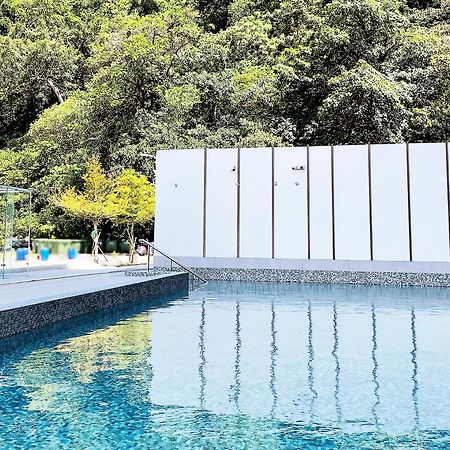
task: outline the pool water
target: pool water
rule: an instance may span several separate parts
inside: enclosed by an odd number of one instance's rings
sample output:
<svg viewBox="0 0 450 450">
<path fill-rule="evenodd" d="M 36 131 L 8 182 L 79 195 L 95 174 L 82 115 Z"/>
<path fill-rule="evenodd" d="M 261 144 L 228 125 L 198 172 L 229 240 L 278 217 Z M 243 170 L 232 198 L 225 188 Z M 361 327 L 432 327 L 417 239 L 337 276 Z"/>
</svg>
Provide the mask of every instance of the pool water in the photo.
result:
<svg viewBox="0 0 450 450">
<path fill-rule="evenodd" d="M 255 283 L 211 283 L 184 299 L 162 299 L 157 306 L 147 302 L 85 316 L 22 337 L 0 341 L 0 448 L 83 449 L 441 449 L 450 448 L 450 295 L 447 289 L 394 288 Z"/>
</svg>

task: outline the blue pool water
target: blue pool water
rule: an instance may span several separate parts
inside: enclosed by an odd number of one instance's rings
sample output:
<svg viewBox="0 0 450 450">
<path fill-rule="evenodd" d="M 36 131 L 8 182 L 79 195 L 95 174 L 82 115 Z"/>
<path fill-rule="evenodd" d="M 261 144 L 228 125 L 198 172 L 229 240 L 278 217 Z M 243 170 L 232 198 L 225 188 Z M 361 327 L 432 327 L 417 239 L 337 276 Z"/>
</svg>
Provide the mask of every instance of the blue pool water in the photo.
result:
<svg viewBox="0 0 450 450">
<path fill-rule="evenodd" d="M 0 448 L 83 449 L 429 449 L 450 449 L 450 298 L 448 290 L 253 283 L 211 283 L 188 298 L 164 301 L 156 306 L 143 302 L 128 308 L 110 310 L 62 323 L 37 333 L 0 342 Z"/>
</svg>

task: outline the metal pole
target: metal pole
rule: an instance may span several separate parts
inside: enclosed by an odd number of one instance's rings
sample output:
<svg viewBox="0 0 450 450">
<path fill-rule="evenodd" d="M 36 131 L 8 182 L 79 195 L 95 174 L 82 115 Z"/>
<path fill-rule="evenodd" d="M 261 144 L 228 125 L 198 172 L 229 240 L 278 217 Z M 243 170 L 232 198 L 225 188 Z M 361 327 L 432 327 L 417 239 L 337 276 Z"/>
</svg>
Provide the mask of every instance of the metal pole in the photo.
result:
<svg viewBox="0 0 450 450">
<path fill-rule="evenodd" d="M 5 276 L 6 256 L 6 248 L 7 228 L 7 209 L 8 193 L 8 189 L 6 190 L 5 201 L 4 218 L 3 222 L 4 224 L 3 241 L 3 245 L 2 266 L 2 277 L 4 280 Z"/>
<path fill-rule="evenodd" d="M 182 269 L 187 272 L 191 274 L 195 277 L 199 279 L 206 284 L 207 280 L 197 274 L 185 266 L 175 260 L 157 248 L 152 244 L 148 241 L 144 239 L 139 239 L 139 242 L 143 242 L 155 251 L 171 261 L 171 268 L 173 264 L 174 263 Z"/>
<path fill-rule="evenodd" d="M 29 202 L 28 221 L 29 219 L 28 228 L 28 244 L 27 265 L 27 277 L 29 277 L 30 262 L 31 246 L 31 224 L 32 204 L 32 195 L 30 191 L 29 196 Z"/>
</svg>

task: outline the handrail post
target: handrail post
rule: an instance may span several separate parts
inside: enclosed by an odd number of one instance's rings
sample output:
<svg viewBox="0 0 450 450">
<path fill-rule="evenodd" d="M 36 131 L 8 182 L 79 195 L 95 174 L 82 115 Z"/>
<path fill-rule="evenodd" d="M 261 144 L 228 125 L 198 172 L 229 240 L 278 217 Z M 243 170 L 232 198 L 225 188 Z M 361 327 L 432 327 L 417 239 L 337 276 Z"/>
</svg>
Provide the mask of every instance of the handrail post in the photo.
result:
<svg viewBox="0 0 450 450">
<path fill-rule="evenodd" d="M 148 241 L 144 239 L 139 239 L 139 242 L 143 243 L 147 245 L 155 251 L 156 251 L 160 254 L 171 261 L 171 272 L 173 269 L 173 263 L 174 263 L 182 269 L 192 275 L 192 276 L 197 278 L 207 285 L 208 281 L 180 263 L 163 252 L 155 247 L 155 246 Z"/>
</svg>

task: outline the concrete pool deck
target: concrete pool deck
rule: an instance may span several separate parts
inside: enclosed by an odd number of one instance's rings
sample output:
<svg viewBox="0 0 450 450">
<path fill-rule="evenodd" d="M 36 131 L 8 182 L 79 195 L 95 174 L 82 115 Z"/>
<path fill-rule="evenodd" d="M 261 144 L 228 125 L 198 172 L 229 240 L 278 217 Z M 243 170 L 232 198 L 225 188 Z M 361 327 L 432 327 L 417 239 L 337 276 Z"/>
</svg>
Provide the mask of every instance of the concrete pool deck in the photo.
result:
<svg viewBox="0 0 450 450">
<path fill-rule="evenodd" d="M 7 279 L 0 281 L 0 338 L 32 330 L 42 326 L 98 310 L 145 299 L 152 299 L 165 294 L 188 293 L 188 273 L 176 273 L 158 274 L 147 276 L 127 276 L 125 272 L 140 270 L 136 267 L 126 269 L 122 268 L 99 270 L 79 270 L 53 269 L 31 272 L 28 277 L 20 277 L 18 273 Z"/>
<path fill-rule="evenodd" d="M 166 275 L 157 275 L 145 277 L 135 277 L 127 276 L 123 268 L 112 268 L 101 270 L 70 270 L 57 268 L 30 272 L 27 278 L 26 274 L 19 273 L 0 281 L 0 311 L 62 298 L 123 286 L 136 284 Z M 137 267 L 126 271 L 140 271 Z"/>
<path fill-rule="evenodd" d="M 93 262 L 91 255 L 87 254 L 80 254 L 74 259 L 69 259 L 65 256 L 55 255 L 51 255 L 47 261 L 37 260 L 37 255 L 33 254 L 28 261 L 20 261 L 14 260 L 10 261 L 6 261 L 5 273 L 7 278 L 11 279 L 12 275 L 16 280 L 18 276 L 35 278 L 35 272 L 54 271 L 60 271 L 62 270 L 82 272 L 98 272 L 108 270 L 124 270 L 142 267 L 143 268 L 147 266 L 147 256 L 135 256 L 135 264 L 131 265 L 128 264 L 128 255 L 115 255 L 107 254 L 107 260 L 101 258 L 97 264 Z M 2 271 L 0 271 L 0 285 L 2 282 Z M 150 264 L 152 267 L 153 257 L 150 257 Z"/>
</svg>

